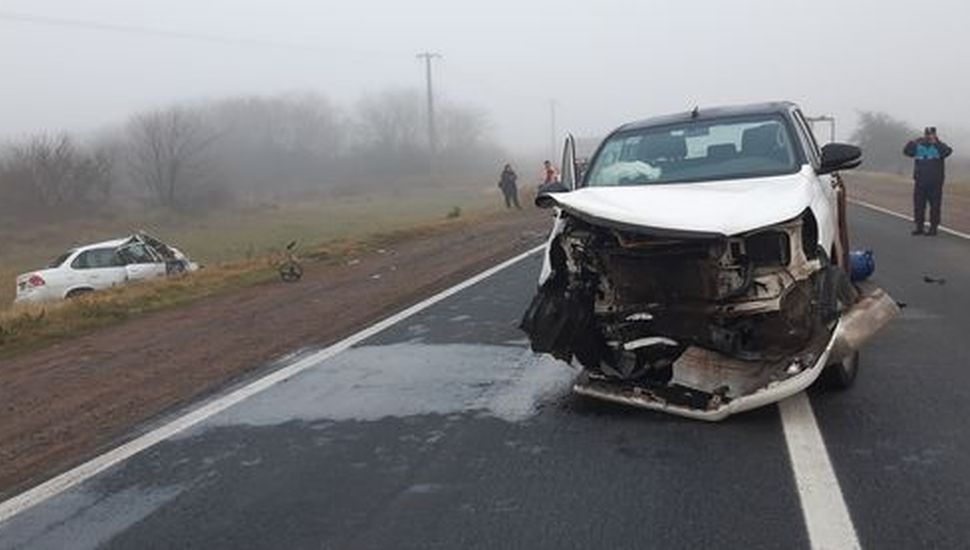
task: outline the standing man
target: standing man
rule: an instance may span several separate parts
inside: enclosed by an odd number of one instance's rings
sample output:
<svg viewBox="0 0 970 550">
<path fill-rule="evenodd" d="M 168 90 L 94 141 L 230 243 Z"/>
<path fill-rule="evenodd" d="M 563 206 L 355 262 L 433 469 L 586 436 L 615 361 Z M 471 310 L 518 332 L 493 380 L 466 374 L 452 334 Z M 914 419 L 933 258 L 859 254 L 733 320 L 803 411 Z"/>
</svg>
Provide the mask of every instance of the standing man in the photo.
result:
<svg viewBox="0 0 970 550">
<path fill-rule="evenodd" d="M 935 127 L 926 127 L 923 137 L 909 141 L 903 151 L 904 155 L 914 159 L 914 218 L 916 227 L 911 234 L 935 236 L 941 219 L 942 190 L 945 176 L 944 161 L 953 152 L 950 147 L 938 139 Z M 928 202 L 930 207 L 930 229 L 924 233 L 925 210 Z"/>
<path fill-rule="evenodd" d="M 509 164 L 505 164 L 498 185 L 502 191 L 504 198 L 506 207 L 510 209 L 513 204 L 517 209 L 521 209 L 518 198 L 517 189 L 517 175 Z"/>
<path fill-rule="evenodd" d="M 548 184 L 560 181 L 558 171 L 552 164 L 549 160 L 545 160 L 543 164 L 544 171 L 543 174 L 543 184 Z"/>
</svg>

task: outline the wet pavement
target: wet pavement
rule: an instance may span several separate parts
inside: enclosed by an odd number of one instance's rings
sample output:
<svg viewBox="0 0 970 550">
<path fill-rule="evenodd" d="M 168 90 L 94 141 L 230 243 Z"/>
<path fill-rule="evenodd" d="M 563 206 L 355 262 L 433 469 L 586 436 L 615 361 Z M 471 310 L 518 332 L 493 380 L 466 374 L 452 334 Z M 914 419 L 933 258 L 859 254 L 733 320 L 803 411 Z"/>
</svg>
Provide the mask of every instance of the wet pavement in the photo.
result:
<svg viewBox="0 0 970 550">
<path fill-rule="evenodd" d="M 516 324 L 534 289 L 540 259 L 535 255 L 254 396 L 56 496 L 0 524 L 0 548 L 583 548 L 808 547 L 808 541 L 777 408 L 770 406 L 714 425 L 582 399 L 568 392 L 574 371 L 552 359 L 533 356 Z M 855 246 L 876 250 L 878 282 L 908 306 L 901 317 L 865 351 L 858 386 L 844 393 L 809 392 L 858 536 L 864 547 L 961 547 L 969 537 L 970 489 L 965 463 L 970 441 L 962 419 L 970 411 L 965 364 L 970 348 L 966 337 L 970 243 L 943 234 L 935 240 L 909 238 L 907 223 L 857 208 L 852 210 Z M 923 270 L 947 277 L 946 286 L 923 283 Z"/>
</svg>

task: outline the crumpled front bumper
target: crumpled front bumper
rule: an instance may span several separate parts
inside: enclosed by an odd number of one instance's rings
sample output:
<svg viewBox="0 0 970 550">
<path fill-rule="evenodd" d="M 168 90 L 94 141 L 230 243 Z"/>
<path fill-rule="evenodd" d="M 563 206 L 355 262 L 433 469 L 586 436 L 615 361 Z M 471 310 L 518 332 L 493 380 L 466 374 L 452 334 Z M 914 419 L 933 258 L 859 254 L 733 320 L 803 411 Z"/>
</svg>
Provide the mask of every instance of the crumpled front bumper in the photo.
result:
<svg viewBox="0 0 970 550">
<path fill-rule="evenodd" d="M 753 409 L 783 400 L 804 390 L 814 383 L 828 365 L 841 361 L 859 348 L 898 314 L 900 310 L 893 299 L 883 290 L 870 285 L 865 285 L 860 288 L 863 297 L 841 317 L 824 349 L 812 366 L 788 378 L 772 382 L 752 392 L 704 409 L 693 408 L 668 402 L 651 393 L 649 389 L 622 385 L 603 380 L 591 379 L 585 371 L 574 384 L 573 391 L 578 394 L 621 404 L 660 411 L 689 418 L 711 421 L 719 421 L 733 414 Z"/>
<path fill-rule="evenodd" d="M 680 416 L 707 421 L 719 421 L 733 414 L 753 409 L 777 402 L 803 391 L 815 382 L 828 363 L 829 357 L 836 338 L 834 334 L 824 351 L 813 366 L 787 379 L 771 383 L 753 393 L 735 398 L 716 407 L 703 410 L 666 402 L 650 395 L 648 390 L 639 391 L 637 387 L 623 387 L 607 382 L 591 379 L 583 372 L 573 386 L 573 391 L 578 394 L 621 404 L 660 411 Z"/>
</svg>

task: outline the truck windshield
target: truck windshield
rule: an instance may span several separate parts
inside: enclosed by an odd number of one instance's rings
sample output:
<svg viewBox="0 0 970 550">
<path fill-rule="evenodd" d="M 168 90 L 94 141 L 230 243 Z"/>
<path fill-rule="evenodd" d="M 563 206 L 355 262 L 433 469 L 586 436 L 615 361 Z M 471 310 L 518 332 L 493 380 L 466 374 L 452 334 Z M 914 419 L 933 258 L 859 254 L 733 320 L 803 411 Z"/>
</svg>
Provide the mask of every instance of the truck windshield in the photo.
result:
<svg viewBox="0 0 970 550">
<path fill-rule="evenodd" d="M 798 160 L 788 128 L 780 115 L 762 115 L 746 117 L 691 121 L 677 124 L 638 129 L 614 134 L 602 147 L 593 162 L 586 185 L 595 186 L 642 185 L 768 176 L 793 173 L 798 170 Z"/>
</svg>

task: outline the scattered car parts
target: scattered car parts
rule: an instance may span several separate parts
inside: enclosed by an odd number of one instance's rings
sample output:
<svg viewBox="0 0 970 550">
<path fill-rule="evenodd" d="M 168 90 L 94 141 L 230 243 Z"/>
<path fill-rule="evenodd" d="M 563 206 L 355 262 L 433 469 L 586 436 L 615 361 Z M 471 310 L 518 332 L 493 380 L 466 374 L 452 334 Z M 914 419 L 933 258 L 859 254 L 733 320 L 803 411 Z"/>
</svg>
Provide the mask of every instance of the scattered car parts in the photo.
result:
<svg viewBox="0 0 970 550">
<path fill-rule="evenodd" d="M 285 248 L 285 257 L 278 266 L 278 271 L 283 282 L 297 282 L 302 278 L 303 272 L 303 268 L 295 252 L 297 241 L 293 240 Z"/>
</svg>

